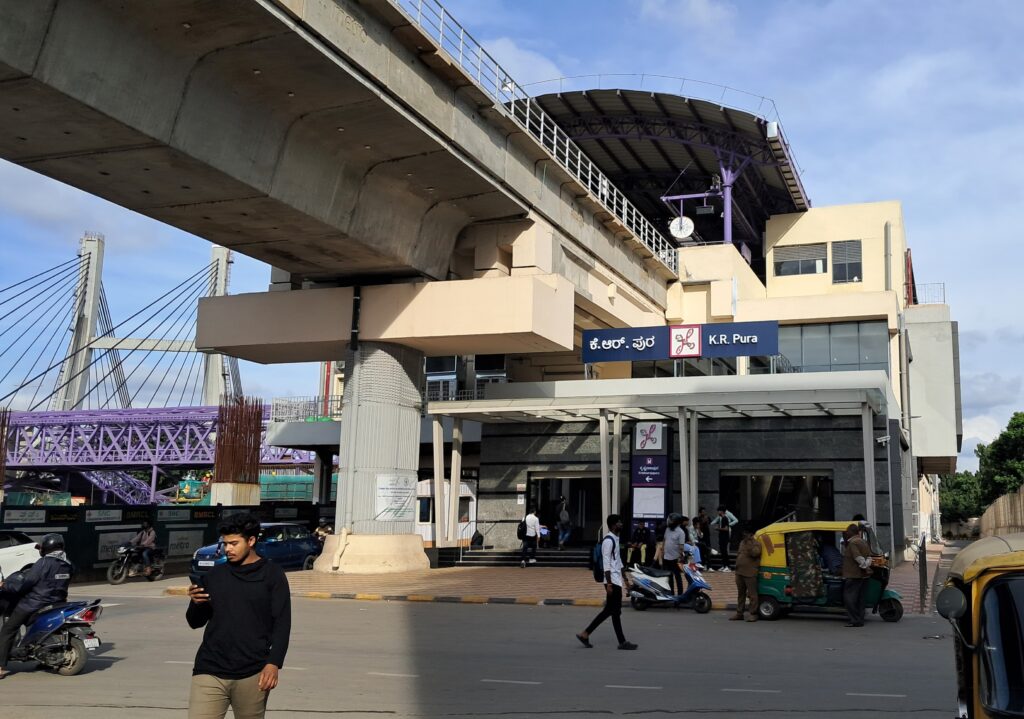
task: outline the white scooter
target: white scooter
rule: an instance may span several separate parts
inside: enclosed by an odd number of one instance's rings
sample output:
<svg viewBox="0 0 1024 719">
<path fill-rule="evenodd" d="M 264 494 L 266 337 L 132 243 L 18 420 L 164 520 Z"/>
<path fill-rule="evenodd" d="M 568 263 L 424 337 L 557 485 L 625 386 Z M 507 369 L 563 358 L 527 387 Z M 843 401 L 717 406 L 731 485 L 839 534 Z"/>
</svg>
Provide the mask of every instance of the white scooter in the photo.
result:
<svg viewBox="0 0 1024 719">
<path fill-rule="evenodd" d="M 692 608 L 698 613 L 703 614 L 709 612 L 712 607 L 712 600 L 707 593 L 711 588 L 695 565 L 689 564 L 683 565 L 683 572 L 687 579 L 688 588 L 680 596 L 672 593 L 670 579 L 672 572 L 633 564 L 629 571 L 631 575 L 630 603 L 635 610 L 642 611 L 652 607 Z"/>
</svg>

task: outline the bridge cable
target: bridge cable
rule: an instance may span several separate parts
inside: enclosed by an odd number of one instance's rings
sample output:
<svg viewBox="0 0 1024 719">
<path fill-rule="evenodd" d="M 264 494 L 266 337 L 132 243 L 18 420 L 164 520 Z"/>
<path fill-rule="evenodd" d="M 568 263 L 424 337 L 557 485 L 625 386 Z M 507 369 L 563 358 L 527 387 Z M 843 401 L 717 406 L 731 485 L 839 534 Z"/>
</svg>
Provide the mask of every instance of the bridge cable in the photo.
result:
<svg viewBox="0 0 1024 719">
<path fill-rule="evenodd" d="M 54 349 L 46 364 L 53 365 L 57 355 L 64 348 L 64 343 L 60 341 L 52 343 L 57 333 L 61 331 L 61 325 L 58 325 L 54 332 L 33 362 L 19 388 L 24 387 L 34 381 L 29 379 L 29 375 L 37 367 L 45 349 L 53 343 Z M 64 331 L 72 332 L 76 317 L 83 311 L 85 298 L 84 292 L 79 293 L 77 288 L 73 295 L 74 301 L 70 304 L 69 312 L 65 314 L 62 323 Z M 41 390 L 46 378 L 52 367 L 39 375 L 39 381 L 28 404 L 30 406 L 34 403 L 37 395 Z"/>
<path fill-rule="evenodd" d="M 198 383 L 198 377 L 203 373 L 199 372 L 194 372 L 196 364 L 201 356 L 201 353 L 195 352 L 193 356 L 189 369 L 179 400 L 178 406 L 184 406 L 184 398 L 188 388 L 189 381 L 193 381 L 194 388 Z M 195 388 L 190 395 L 190 405 L 195 406 Z"/>
<path fill-rule="evenodd" d="M 49 312 L 62 302 L 67 300 L 65 298 L 75 278 L 70 278 L 62 284 L 53 289 L 35 308 L 19 318 L 11 325 L 0 332 L 1 337 L 24 321 L 31 318 L 37 311 L 42 310 L 34 321 L 29 322 L 19 335 L 10 342 L 0 353 L 0 358 L 16 347 L 21 340 L 35 328 L 45 318 L 49 316 Z M 39 336 L 52 322 L 52 316 L 50 320 L 35 338 L 37 340 Z M 0 379 L 1 384 L 4 379 Z"/>
<path fill-rule="evenodd" d="M 149 407 L 170 371 L 177 357 L 172 356 L 178 353 L 163 351 L 159 359 L 154 363 L 149 372 L 139 385 L 135 392 L 129 400 L 134 403 L 135 399 L 142 391 L 156 370 L 167 356 L 171 355 L 172 359 L 169 366 L 146 407 Z M 169 342 L 176 343 L 181 342 L 180 336 L 187 328 L 189 319 L 198 312 L 194 302 L 199 298 L 188 297 L 188 302 L 192 309 L 189 313 L 183 314 L 181 318 L 171 325 L 158 342 L 164 342 L 169 334 L 174 331 L 173 337 Z M 140 361 L 133 373 L 141 366 L 145 360 L 157 347 L 153 346 Z"/>
<path fill-rule="evenodd" d="M 0 354 L 1 358 L 11 350 L 18 346 L 20 341 L 35 328 L 39 326 L 39 330 L 31 340 L 25 344 L 21 354 L 16 358 L 7 371 L 0 379 L 0 387 L 21 364 L 25 358 L 37 345 L 40 338 L 57 323 L 57 328 L 61 327 L 63 317 L 55 312 L 51 316 L 50 311 L 62 303 L 67 303 L 69 310 L 64 312 L 64 316 L 74 309 L 74 303 L 67 302 L 67 287 L 62 287 L 63 292 L 53 292 L 54 299 L 43 310 L 40 317 L 34 323 L 30 323 Z M 42 320 L 48 316 L 49 320 L 40 327 Z M 35 366 L 34 362 L 28 369 L 29 374 Z M 49 341 L 43 347 L 42 352 L 49 346 Z"/>
<path fill-rule="evenodd" d="M 100 310 L 100 322 L 105 331 L 112 332 L 113 323 L 104 286 L 101 281 Z M 115 364 L 113 366 L 114 372 L 112 382 L 124 382 L 124 377 L 122 361 L 119 350 L 114 350 L 108 359 Z M 127 391 L 122 388 L 118 393 L 121 401 L 122 407 L 130 408 L 130 399 L 127 394 Z"/>
<path fill-rule="evenodd" d="M 188 288 L 188 293 L 183 292 L 178 294 L 175 298 L 182 297 L 174 307 L 170 309 L 170 313 L 167 318 L 160 321 L 157 325 L 157 329 L 163 326 L 173 315 L 173 313 L 177 312 L 180 308 L 192 299 L 192 295 L 196 288 L 191 286 L 196 284 L 196 281 L 193 281 Z M 138 364 L 133 369 L 125 378 L 125 382 L 138 370 L 145 358 L 149 356 L 155 350 L 155 346 L 149 349 L 144 356 L 140 359 Z M 117 349 L 118 345 L 127 340 L 133 338 L 129 336 L 119 339 L 111 349 Z M 154 317 L 160 314 L 165 311 L 170 307 L 170 302 L 164 306 L 156 313 L 155 313 Z M 87 395 L 93 391 L 97 387 L 99 383 L 97 381 L 85 394 Z M 205 280 L 207 278 L 199 278 L 199 281 Z M 129 334 L 134 334 L 135 331 L 131 331 L 133 332 Z M 209 273 L 207 271 L 207 276 Z"/>
<path fill-rule="evenodd" d="M 161 379 L 147 405 L 148 409 L 156 399 L 162 387 L 164 382 L 170 375 L 174 368 L 175 363 L 181 360 L 180 366 L 167 392 L 167 400 L 164 406 L 171 406 L 170 401 L 174 394 L 179 380 L 187 362 L 189 354 L 199 354 L 195 352 L 178 352 L 170 364 L 167 371 Z M 186 330 L 185 336 L 194 336 L 198 320 L 197 311 L 192 313 L 192 321 L 190 326 Z"/>
<path fill-rule="evenodd" d="M 174 319 L 173 313 L 186 304 L 194 305 L 194 298 L 191 293 L 171 310 L 171 314 L 158 324 L 154 332 L 146 334 L 153 334 L 170 319 L 172 323 L 160 338 L 155 341 L 160 344 L 165 341 L 170 333 L 180 322 L 183 326 L 175 332 L 173 341 L 178 341 L 184 325 L 192 315 L 192 311 L 182 314 L 182 319 Z M 146 359 L 155 351 L 159 351 L 156 343 L 140 358 L 134 367 L 119 384 L 118 389 L 125 388 L 126 393 L 127 381 L 142 367 Z M 129 397 L 129 403 L 134 404 L 135 399 L 145 386 L 148 381 L 167 355 L 173 353 L 160 350 L 161 354 L 158 360 L 136 390 L 134 394 Z M 193 293 L 200 288 L 193 288 Z M 138 350 L 129 350 L 133 352 Z"/>
<path fill-rule="evenodd" d="M 38 278 L 40 278 L 54 271 L 73 263 L 79 263 L 83 261 L 83 257 L 77 256 L 72 259 L 11 285 L 0 289 L 0 295 L 14 288 Z M 0 306 L 6 303 L 21 295 L 20 293 L 7 299 L 0 301 Z M 88 262 L 88 258 L 84 258 L 84 262 Z"/>
<path fill-rule="evenodd" d="M 64 358 L 59 362 L 52 364 L 40 373 L 30 378 L 27 382 L 33 382 L 51 371 L 55 368 L 64 364 L 66 360 L 80 353 L 90 349 L 95 342 L 111 334 L 119 328 L 140 315 L 168 296 L 173 294 L 184 286 L 193 284 L 195 279 L 199 276 L 204 274 L 208 274 L 214 263 L 210 264 L 192 275 L 181 283 L 157 298 L 141 309 L 112 328 L 107 332 L 95 338 L 90 342 Z M 55 395 L 61 389 L 71 383 L 75 377 L 71 377 L 64 384 L 57 388 L 42 400 L 44 401 Z M 12 396 L 13 392 L 0 397 L 0 403 Z M 152 315 L 142 322 L 143 324 L 154 316 Z M 88 368 L 84 368 L 79 374 L 83 373 Z M 18 388 L 15 393 L 20 389 Z"/>
<path fill-rule="evenodd" d="M 48 279 L 46 284 L 41 283 L 34 285 L 31 291 L 33 291 L 41 286 L 43 288 L 27 298 L 24 302 L 8 311 L 6 314 L 0 315 L 0 321 L 5 319 L 24 307 L 56 285 L 66 283 L 70 280 L 77 281 L 79 274 L 78 268 L 70 267 L 57 276 Z M 23 292 L 9 299 L 24 298 L 26 293 Z M 22 320 L 21 319 L 15 321 L 15 325 Z"/>
</svg>

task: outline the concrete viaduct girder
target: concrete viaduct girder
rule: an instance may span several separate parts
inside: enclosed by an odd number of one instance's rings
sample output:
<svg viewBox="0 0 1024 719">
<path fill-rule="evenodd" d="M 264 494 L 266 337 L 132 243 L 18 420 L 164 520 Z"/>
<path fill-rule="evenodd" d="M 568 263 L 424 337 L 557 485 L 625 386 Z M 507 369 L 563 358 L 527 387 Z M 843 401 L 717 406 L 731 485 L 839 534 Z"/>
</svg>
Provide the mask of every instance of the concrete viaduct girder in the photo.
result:
<svg viewBox="0 0 1024 719">
<path fill-rule="evenodd" d="M 657 263 L 651 263 L 593 197 L 574 185 L 538 143 L 518 129 L 505 108 L 492 102 L 421 40 L 387 0 L 300 2 L 289 0 L 155 0 L 128 4 L 106 0 L 0 0 L 0 156 L 308 279 L 421 277 L 446 280 L 459 233 L 472 224 L 540 216 L 568 251 L 557 259 L 629 286 L 653 314 L 664 309 L 667 277 Z"/>
</svg>

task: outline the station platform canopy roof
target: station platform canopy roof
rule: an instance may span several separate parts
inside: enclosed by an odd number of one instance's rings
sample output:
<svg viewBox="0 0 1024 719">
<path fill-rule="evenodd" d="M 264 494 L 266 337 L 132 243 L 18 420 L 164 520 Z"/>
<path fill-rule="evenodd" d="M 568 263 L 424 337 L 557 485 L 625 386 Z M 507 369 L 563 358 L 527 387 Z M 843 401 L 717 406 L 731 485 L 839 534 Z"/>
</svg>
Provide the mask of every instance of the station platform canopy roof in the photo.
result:
<svg viewBox="0 0 1024 719">
<path fill-rule="evenodd" d="M 882 370 L 853 372 L 603 380 L 578 380 L 553 382 L 494 384 L 487 387 L 487 399 L 479 400 L 429 402 L 427 409 L 429 415 L 458 417 L 483 423 L 574 422 L 596 421 L 605 413 L 622 415 L 625 420 L 660 421 L 677 419 L 680 407 L 693 411 L 701 418 L 734 418 L 860 416 L 865 405 L 878 414 L 898 413 L 888 378 Z"/>
<path fill-rule="evenodd" d="M 677 214 L 661 200 L 662 196 L 703 192 L 713 185 L 715 175 L 721 176 L 721 161 L 735 165 L 748 160 L 733 188 L 734 239 L 759 248 L 768 216 L 805 211 L 811 204 L 802 184 L 797 165 L 776 114 L 736 109 L 716 102 L 663 92 L 622 89 L 602 89 L 540 94 L 533 98 L 565 131 L 647 218 L 665 227 Z M 720 197 L 698 212 L 699 200 L 687 202 L 683 212 L 697 223 L 694 244 L 723 241 Z"/>
</svg>

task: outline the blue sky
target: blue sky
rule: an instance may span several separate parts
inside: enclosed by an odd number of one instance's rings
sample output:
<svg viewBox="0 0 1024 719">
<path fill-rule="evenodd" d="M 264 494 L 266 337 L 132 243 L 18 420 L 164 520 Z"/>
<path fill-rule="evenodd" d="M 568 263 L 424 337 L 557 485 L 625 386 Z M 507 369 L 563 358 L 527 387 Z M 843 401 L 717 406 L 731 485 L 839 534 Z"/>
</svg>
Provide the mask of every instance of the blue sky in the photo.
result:
<svg viewBox="0 0 1024 719">
<path fill-rule="evenodd" d="M 973 468 L 972 446 L 995 436 L 1022 402 L 1024 329 L 1016 317 L 1024 255 L 1018 215 L 1024 191 L 1024 81 L 1020 37 L 1024 36 L 1024 2 L 996 0 L 981 4 L 934 0 L 745 1 L 673 0 L 448 0 L 445 5 L 521 84 L 568 76 L 604 73 L 650 73 L 714 83 L 773 98 L 802 169 L 805 187 L 816 205 L 900 199 L 919 283 L 944 282 L 955 320 L 960 322 L 965 430 L 963 467 Z M 106 278 L 116 316 L 141 305 L 156 287 L 169 287 L 207 262 L 208 243 L 15 167 L 0 165 L 0 285 L 71 256 L 82 230 L 102 231 L 108 239 Z M 267 396 L 315 393 L 316 370 L 308 366 L 264 367 L 246 364 L 243 371 L 247 391 Z M 232 292 L 261 291 L 269 278 L 266 266 L 239 257 L 232 279 Z M 639 79 L 602 80 L 603 86 L 637 86 Z M 29 258 L 21 253 L 28 242 L 35 249 Z"/>
</svg>

